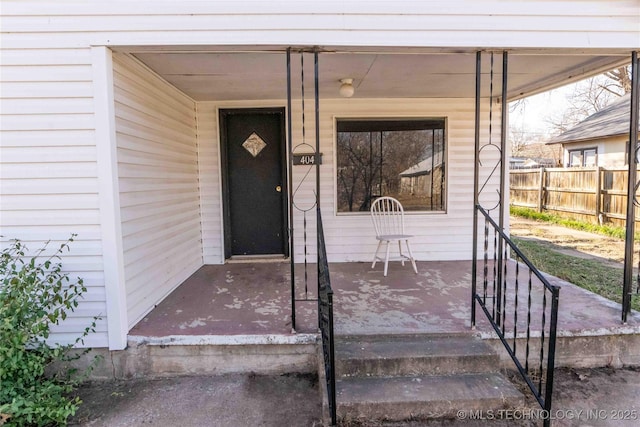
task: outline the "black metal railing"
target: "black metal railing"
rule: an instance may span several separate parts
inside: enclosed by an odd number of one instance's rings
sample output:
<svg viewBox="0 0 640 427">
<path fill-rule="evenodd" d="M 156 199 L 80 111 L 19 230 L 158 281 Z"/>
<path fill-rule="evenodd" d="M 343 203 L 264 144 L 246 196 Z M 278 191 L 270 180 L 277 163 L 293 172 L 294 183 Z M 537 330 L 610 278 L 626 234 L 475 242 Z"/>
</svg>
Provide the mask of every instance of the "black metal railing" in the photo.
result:
<svg viewBox="0 0 640 427">
<path fill-rule="evenodd" d="M 481 271 L 473 275 L 473 301 L 481 307 L 515 364 L 518 370 L 543 410 L 544 425 L 549 427 L 553 386 L 559 295 L 560 288 L 551 284 L 527 258 L 482 207 L 476 206 L 477 211 L 484 217 L 484 257 L 478 262 L 481 266 Z M 475 309 L 472 309 L 472 326 L 476 324 Z M 477 280 L 478 276 L 482 277 L 482 284 L 478 285 Z"/>
<path fill-rule="evenodd" d="M 325 377 L 328 401 L 328 405 L 331 419 L 331 425 L 336 425 L 336 401 L 335 366 L 334 338 L 333 317 L 333 292 L 331 287 L 327 256 L 326 252 L 320 207 L 317 207 L 317 229 L 318 251 L 318 304 L 319 328 L 321 333 L 325 372 Z"/>
</svg>

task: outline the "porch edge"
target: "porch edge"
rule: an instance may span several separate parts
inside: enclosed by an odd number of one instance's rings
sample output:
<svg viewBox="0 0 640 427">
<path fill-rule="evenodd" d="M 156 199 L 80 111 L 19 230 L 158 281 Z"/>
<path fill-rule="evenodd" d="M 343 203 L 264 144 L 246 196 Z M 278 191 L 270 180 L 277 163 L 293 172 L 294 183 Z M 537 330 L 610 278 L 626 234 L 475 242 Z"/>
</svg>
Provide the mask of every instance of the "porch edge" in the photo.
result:
<svg viewBox="0 0 640 427">
<path fill-rule="evenodd" d="M 287 335 L 283 334 L 270 334 L 260 335 L 256 334 L 238 335 L 172 335 L 160 337 L 136 336 L 128 336 L 129 345 L 169 346 L 210 345 L 298 345 L 313 344 L 317 343 L 319 335 L 315 334 L 304 333 L 304 334 Z"/>
</svg>

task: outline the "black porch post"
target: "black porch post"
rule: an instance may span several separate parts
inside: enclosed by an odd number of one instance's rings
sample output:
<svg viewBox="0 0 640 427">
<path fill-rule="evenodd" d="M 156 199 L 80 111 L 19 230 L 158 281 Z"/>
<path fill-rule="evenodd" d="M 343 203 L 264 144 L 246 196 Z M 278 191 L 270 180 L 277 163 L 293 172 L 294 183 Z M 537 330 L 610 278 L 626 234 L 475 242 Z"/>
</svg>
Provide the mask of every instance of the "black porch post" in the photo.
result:
<svg viewBox="0 0 640 427">
<path fill-rule="evenodd" d="M 630 127 L 628 147 L 628 178 L 627 197 L 626 230 L 623 289 L 622 302 L 622 322 L 626 324 L 628 315 L 631 310 L 631 299 L 633 272 L 633 256 L 635 216 L 635 203 L 637 156 L 639 97 L 640 83 L 639 74 L 638 51 L 632 52 L 631 79 L 632 83 L 631 94 L 630 117 Z"/>
<path fill-rule="evenodd" d="M 477 289 L 477 255 L 478 233 L 478 213 L 477 209 L 479 200 L 478 189 L 479 191 L 479 158 L 480 136 L 480 114 L 481 82 L 481 51 L 476 52 L 476 73 L 475 108 L 474 159 L 474 181 L 473 216 L 473 230 L 472 267 L 472 287 L 471 310 L 471 327 L 475 329 L 476 321 L 476 310 L 475 297 Z"/>
<path fill-rule="evenodd" d="M 318 325 L 321 326 L 321 312 L 320 303 L 321 305 L 320 290 L 321 262 L 320 258 L 321 248 L 321 244 L 320 235 L 322 231 L 322 228 L 320 212 L 320 142 L 319 119 L 319 78 L 318 55 L 317 47 L 314 51 L 314 88 L 315 110 L 315 134 L 316 146 L 315 150 L 316 194 L 316 207 L 317 211 L 316 222 L 317 259 L 316 263 L 317 269 L 317 284 L 318 306 Z"/>
<path fill-rule="evenodd" d="M 498 224 L 501 231 L 504 231 L 504 223 L 505 207 L 504 202 L 505 198 L 506 164 L 506 155 L 507 149 L 506 145 L 507 137 L 507 89 L 508 67 L 508 53 L 503 50 L 502 55 L 503 64 L 502 69 L 501 119 L 500 142 L 500 165 L 499 202 L 498 206 L 499 210 L 499 220 Z M 503 254 L 504 242 L 502 238 L 499 238 L 497 260 L 498 264 L 496 293 L 495 298 L 496 316 L 495 320 L 498 326 L 501 326 L 503 317 L 503 293 L 504 269 L 503 265 L 506 261 Z"/>
<path fill-rule="evenodd" d="M 319 78 L 318 55 L 317 47 L 314 51 L 314 66 L 315 108 L 315 128 L 316 150 L 316 159 L 315 163 L 316 169 L 316 199 L 317 207 L 320 208 L 320 140 L 319 117 Z"/>
<path fill-rule="evenodd" d="M 287 181 L 288 185 L 289 209 L 289 248 L 290 264 L 291 286 L 291 308 L 292 330 L 295 331 L 296 327 L 296 311 L 295 278 L 294 243 L 293 209 L 292 178 L 293 146 L 292 135 L 292 111 L 291 76 L 291 48 L 287 48 L 286 55 L 287 87 L 287 123 L 288 145 L 288 174 Z"/>
</svg>

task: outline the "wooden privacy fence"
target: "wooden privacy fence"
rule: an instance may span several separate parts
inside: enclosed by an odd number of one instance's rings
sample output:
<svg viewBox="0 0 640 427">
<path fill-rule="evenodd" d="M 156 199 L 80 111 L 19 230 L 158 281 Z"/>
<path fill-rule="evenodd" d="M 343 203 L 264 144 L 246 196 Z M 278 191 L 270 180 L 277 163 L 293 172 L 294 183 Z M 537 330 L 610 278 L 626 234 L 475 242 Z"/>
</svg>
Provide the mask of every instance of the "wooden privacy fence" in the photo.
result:
<svg viewBox="0 0 640 427">
<path fill-rule="evenodd" d="M 627 182 L 628 170 L 624 168 L 598 168 L 547 168 L 510 170 L 510 204 L 514 206 L 527 207 L 541 211 L 546 211 L 564 216 L 595 223 L 608 223 L 624 227 L 626 221 L 627 191 Z M 640 209 L 636 209 L 636 221 L 640 220 Z M 640 196 L 638 191 L 636 197 Z"/>
</svg>

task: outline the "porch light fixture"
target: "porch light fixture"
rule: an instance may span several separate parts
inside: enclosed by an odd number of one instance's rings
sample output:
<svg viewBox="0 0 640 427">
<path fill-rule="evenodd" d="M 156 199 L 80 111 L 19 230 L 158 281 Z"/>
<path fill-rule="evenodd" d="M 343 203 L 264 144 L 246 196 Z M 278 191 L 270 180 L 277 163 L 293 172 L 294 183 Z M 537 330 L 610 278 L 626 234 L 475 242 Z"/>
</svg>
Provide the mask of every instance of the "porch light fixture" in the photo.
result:
<svg viewBox="0 0 640 427">
<path fill-rule="evenodd" d="M 351 78 L 344 78 L 340 80 L 341 85 L 339 89 L 339 93 L 342 97 L 349 98 L 353 96 L 355 91 L 353 84 L 353 79 Z"/>
</svg>

